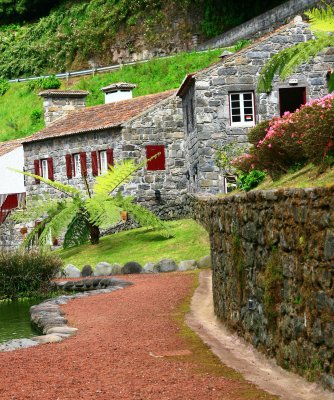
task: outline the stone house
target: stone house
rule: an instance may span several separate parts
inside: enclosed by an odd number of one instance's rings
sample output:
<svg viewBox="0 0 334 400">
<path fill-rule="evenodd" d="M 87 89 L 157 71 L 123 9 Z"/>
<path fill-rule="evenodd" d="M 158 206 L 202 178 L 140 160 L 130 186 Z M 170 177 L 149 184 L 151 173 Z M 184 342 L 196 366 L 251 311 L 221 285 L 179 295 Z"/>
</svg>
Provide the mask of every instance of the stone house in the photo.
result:
<svg viewBox="0 0 334 400">
<path fill-rule="evenodd" d="M 132 90 L 133 86 L 127 86 L 123 83 L 107 87 L 105 92 L 115 92 L 115 101 L 108 100 L 108 104 L 91 107 L 84 107 L 84 99 L 88 93 L 84 91 L 71 91 L 51 90 L 43 92 L 46 128 L 23 141 L 25 162 L 25 170 L 39 175 L 84 189 L 85 185 L 82 176 L 92 185 L 96 176 L 107 170 L 109 164 L 129 158 L 141 161 L 155 154 L 160 153 L 159 157 L 147 164 L 125 188 L 125 193 L 133 195 L 141 202 L 155 211 L 163 218 L 173 218 L 182 213 L 181 198 L 186 189 L 186 177 L 184 165 L 184 132 L 181 101 L 175 95 L 175 91 L 171 91 L 124 100 L 124 96 L 119 91 Z M 40 181 L 28 179 L 26 184 L 27 196 L 38 195 L 46 192 L 52 197 L 60 194 Z"/>
<path fill-rule="evenodd" d="M 327 78 L 334 65 L 334 49 L 329 48 L 314 58 L 311 62 L 304 64 L 291 76 L 285 81 L 275 78 L 271 93 L 257 93 L 257 85 L 260 72 L 266 61 L 280 50 L 311 39 L 313 37 L 308 24 L 302 21 L 301 17 L 296 17 L 293 22 L 264 37 L 236 53 L 227 55 L 223 54 L 221 61 L 207 69 L 186 76 L 178 91 L 177 95 L 182 99 L 184 116 L 186 165 L 189 179 L 187 190 L 193 192 L 203 192 L 218 193 L 227 191 L 227 178 L 214 164 L 215 147 L 227 143 L 247 143 L 247 133 L 249 129 L 259 122 L 282 114 L 286 111 L 294 111 L 308 100 L 313 98 L 317 98 L 327 94 Z"/>
</svg>

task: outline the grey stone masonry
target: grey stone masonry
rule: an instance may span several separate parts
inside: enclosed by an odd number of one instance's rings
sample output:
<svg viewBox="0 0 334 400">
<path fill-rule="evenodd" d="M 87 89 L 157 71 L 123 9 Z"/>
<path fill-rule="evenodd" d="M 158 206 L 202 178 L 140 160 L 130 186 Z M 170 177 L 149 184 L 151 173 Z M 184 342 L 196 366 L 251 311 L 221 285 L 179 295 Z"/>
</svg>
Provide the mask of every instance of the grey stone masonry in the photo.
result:
<svg viewBox="0 0 334 400">
<path fill-rule="evenodd" d="M 241 126 L 232 126 L 230 112 L 230 93 L 252 92 L 254 97 L 255 117 L 255 123 L 280 115 L 279 94 L 279 89 L 286 88 L 306 88 L 306 100 L 317 98 L 327 94 L 326 74 L 334 65 L 334 50 L 330 48 L 326 49 L 307 64 L 303 64 L 297 71 L 284 82 L 275 77 L 273 89 L 270 93 L 257 93 L 257 87 L 259 75 L 263 66 L 268 59 L 283 49 L 308 40 L 313 37 L 308 24 L 304 23 L 299 17 L 295 21 L 236 53 L 226 57 L 220 62 L 209 68 L 187 78 L 178 93 L 183 100 L 184 110 L 191 101 L 194 105 L 195 120 L 194 127 L 189 130 L 189 125 L 185 124 L 186 133 L 185 140 L 186 165 L 197 165 L 197 176 L 193 191 L 215 193 L 224 192 L 224 175 L 214 164 L 215 147 L 232 142 L 247 144 L 247 133 L 250 128 Z M 292 87 L 291 79 L 295 79 Z"/>
<path fill-rule="evenodd" d="M 112 149 L 114 161 L 118 162 L 125 159 L 133 159 L 139 162 L 146 158 L 146 145 L 164 145 L 165 157 L 165 169 L 151 171 L 144 167 L 139 171 L 132 181 L 124 187 L 124 194 L 135 196 L 139 202 L 157 212 L 163 219 L 175 218 L 183 214 L 182 197 L 186 192 L 186 173 L 184 147 L 184 133 L 181 101 L 178 97 L 172 96 L 154 106 L 126 123 L 122 126 L 108 129 L 46 139 L 34 142 L 28 142 L 24 144 L 25 156 L 25 167 L 27 171 L 34 172 L 34 160 L 52 158 L 53 164 L 54 179 L 63 183 L 72 185 L 85 191 L 85 184 L 81 177 L 67 178 L 66 163 L 65 156 L 85 152 L 87 159 L 87 177 L 88 183 L 92 188 L 95 179 L 92 174 L 92 165 L 91 152 Z M 34 195 L 48 195 L 52 197 L 59 196 L 59 192 L 43 183 L 38 184 L 32 179 L 27 179 L 27 199 Z"/>
<path fill-rule="evenodd" d="M 90 92 L 79 90 L 66 91 L 51 89 L 53 90 L 46 90 L 39 93 L 39 96 L 43 97 L 44 114 L 44 118 L 46 126 L 50 125 L 54 121 L 73 111 L 77 110 L 81 108 L 85 107 L 85 103 L 86 97 Z"/>
</svg>

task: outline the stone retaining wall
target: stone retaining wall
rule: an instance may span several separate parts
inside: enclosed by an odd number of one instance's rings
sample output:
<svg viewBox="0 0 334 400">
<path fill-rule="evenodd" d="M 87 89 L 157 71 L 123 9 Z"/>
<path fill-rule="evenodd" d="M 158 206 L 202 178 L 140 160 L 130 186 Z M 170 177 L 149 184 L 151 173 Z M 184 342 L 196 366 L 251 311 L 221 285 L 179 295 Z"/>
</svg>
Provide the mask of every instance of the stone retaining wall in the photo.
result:
<svg viewBox="0 0 334 400">
<path fill-rule="evenodd" d="M 191 197 L 188 205 L 196 219 L 204 225 L 210 233 L 211 251 L 213 266 L 213 287 L 215 312 L 227 325 L 267 355 L 275 358 L 280 365 L 315 380 L 334 390 L 334 207 L 334 187 L 327 188 L 262 191 L 254 191 L 246 194 L 220 198 L 212 196 Z"/>
</svg>

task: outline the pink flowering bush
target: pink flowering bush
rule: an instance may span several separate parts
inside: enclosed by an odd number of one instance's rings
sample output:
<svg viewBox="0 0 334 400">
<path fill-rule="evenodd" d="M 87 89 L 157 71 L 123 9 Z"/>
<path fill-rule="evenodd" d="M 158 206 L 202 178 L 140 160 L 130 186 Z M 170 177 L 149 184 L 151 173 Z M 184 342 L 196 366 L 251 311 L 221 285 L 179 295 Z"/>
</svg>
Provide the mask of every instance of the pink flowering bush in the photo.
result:
<svg viewBox="0 0 334 400">
<path fill-rule="evenodd" d="M 287 112 L 281 117 L 276 117 L 271 120 L 264 134 L 261 139 L 261 128 L 254 127 L 249 133 L 250 141 L 254 144 L 249 155 L 242 156 L 234 160 L 234 165 L 245 172 L 249 172 L 250 168 L 255 169 L 266 170 L 274 179 L 297 164 L 301 165 L 311 162 L 315 164 L 321 165 L 328 159 L 334 157 L 334 94 L 330 94 L 322 98 L 311 100 L 293 113 Z M 255 138 L 260 138 L 258 142 L 254 141 Z M 257 129 L 254 135 L 253 129 Z"/>
</svg>

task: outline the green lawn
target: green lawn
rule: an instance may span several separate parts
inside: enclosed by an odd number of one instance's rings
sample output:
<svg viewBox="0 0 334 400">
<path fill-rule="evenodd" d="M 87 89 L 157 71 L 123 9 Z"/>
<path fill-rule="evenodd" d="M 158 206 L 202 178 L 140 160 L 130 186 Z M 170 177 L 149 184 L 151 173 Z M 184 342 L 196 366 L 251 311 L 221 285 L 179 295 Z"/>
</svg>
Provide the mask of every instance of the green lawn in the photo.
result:
<svg viewBox="0 0 334 400">
<path fill-rule="evenodd" d="M 58 253 L 66 265 L 70 263 L 81 269 L 84 265 L 88 264 L 94 267 L 98 262 L 105 261 L 111 263 L 119 263 L 122 265 L 129 261 L 136 261 L 143 265 L 148 262 L 156 262 L 163 258 L 171 258 L 178 262 L 182 260 L 193 259 L 198 259 L 210 253 L 208 233 L 199 225 L 195 221 L 188 219 L 168 222 L 174 237 L 166 239 L 159 235 L 157 231 L 149 230 L 142 228 L 121 232 L 117 234 L 111 235 L 101 238 L 100 243 L 94 246 L 87 244 L 66 250 L 62 250 Z"/>
</svg>

